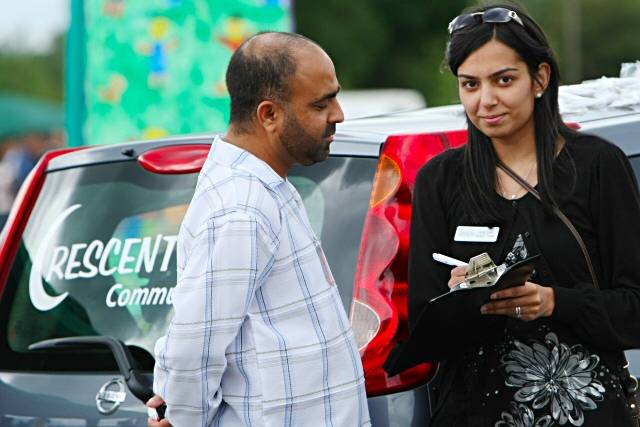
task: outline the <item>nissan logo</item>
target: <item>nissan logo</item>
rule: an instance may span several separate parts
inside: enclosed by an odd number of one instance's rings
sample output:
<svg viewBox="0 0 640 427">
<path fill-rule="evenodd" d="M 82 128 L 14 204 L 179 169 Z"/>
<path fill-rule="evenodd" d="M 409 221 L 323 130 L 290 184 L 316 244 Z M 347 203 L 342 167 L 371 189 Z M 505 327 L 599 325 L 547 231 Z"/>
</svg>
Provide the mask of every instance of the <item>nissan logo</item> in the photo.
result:
<svg viewBox="0 0 640 427">
<path fill-rule="evenodd" d="M 104 415 L 109 415 L 115 412 L 125 400 L 126 396 L 126 389 L 124 383 L 119 379 L 112 379 L 101 387 L 96 396 L 96 405 L 99 412 Z"/>
</svg>

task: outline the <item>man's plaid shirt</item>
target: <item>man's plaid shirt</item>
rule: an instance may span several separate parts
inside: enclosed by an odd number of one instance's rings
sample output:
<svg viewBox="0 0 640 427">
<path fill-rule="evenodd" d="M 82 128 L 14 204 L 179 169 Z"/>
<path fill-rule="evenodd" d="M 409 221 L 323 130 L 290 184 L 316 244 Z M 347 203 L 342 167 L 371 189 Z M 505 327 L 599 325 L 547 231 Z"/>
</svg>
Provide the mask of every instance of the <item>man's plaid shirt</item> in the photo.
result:
<svg viewBox="0 0 640 427">
<path fill-rule="evenodd" d="M 263 162 L 246 151 L 216 138 L 201 172 L 195 192 L 180 230 L 177 249 L 178 283 L 173 293 L 174 317 L 166 335 L 157 341 L 154 391 L 168 403 L 167 417 L 176 427 L 213 426 L 353 426 L 370 425 L 360 357 L 336 286 L 318 240 L 311 228 L 301 199 L 294 187 Z"/>
</svg>

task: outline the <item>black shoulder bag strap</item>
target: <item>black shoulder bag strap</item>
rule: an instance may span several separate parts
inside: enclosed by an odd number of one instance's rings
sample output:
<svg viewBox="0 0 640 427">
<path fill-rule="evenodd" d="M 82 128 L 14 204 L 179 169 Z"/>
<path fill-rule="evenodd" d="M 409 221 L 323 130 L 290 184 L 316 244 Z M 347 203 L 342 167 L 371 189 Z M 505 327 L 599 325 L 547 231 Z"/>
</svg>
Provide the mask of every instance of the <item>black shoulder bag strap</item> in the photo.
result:
<svg viewBox="0 0 640 427">
<path fill-rule="evenodd" d="M 577 230 L 563 212 L 554 204 L 552 208 L 555 215 L 562 221 L 572 234 L 580 247 L 589 270 L 593 284 L 596 289 L 600 289 L 598 280 L 595 271 L 585 244 L 578 231 Z M 510 168 L 500 161 L 498 161 L 497 166 L 503 170 L 508 175 L 541 202 L 541 197 L 536 189 L 532 187 L 529 183 L 517 174 Z"/>
<path fill-rule="evenodd" d="M 584 242 L 576 228 L 561 210 L 554 204 L 552 207 L 554 214 L 562 221 L 572 234 L 580 247 L 589 270 L 593 284 L 596 289 L 600 289 L 599 284 L 591 259 Z M 638 426 L 640 426 L 640 409 L 638 405 L 636 393 L 638 388 L 638 380 L 629 372 L 629 364 L 623 351 L 622 356 L 624 363 L 623 369 L 626 374 L 626 396 L 632 414 Z M 537 190 L 505 164 L 498 159 L 497 166 L 502 170 L 537 199 L 542 202 L 540 195 Z"/>
</svg>

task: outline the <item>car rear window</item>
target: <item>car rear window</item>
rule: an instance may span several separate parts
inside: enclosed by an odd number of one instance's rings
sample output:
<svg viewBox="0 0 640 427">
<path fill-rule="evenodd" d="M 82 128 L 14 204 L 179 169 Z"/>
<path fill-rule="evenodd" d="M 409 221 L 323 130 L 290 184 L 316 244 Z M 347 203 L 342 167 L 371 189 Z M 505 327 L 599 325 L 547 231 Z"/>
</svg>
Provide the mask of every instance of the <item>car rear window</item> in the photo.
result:
<svg viewBox="0 0 640 427">
<path fill-rule="evenodd" d="M 298 190 L 304 202 L 312 227 L 321 240 L 323 248 L 339 289 L 345 309 L 350 309 L 361 238 L 365 217 L 368 209 L 378 158 L 354 157 L 332 157 L 326 161 L 309 167 L 296 167 L 292 169 L 289 180 Z"/>
<path fill-rule="evenodd" d="M 51 338 L 87 335 L 110 335 L 152 354 L 155 340 L 164 333 L 171 318 L 171 295 L 176 282 L 176 247 L 178 230 L 196 184 L 197 174 L 159 175 L 144 170 L 137 162 L 129 161 L 56 171 L 49 174 L 26 228 L 5 291 L 1 307 L 2 336 L 0 366 L 7 368 L 13 366 L 50 369 L 52 364 L 59 368 L 70 369 L 68 361 L 33 357 L 21 358 L 32 343 Z M 307 208 L 312 226 L 321 238 L 329 261 L 337 281 L 346 307 L 350 304 L 360 239 L 376 166 L 376 159 L 364 158 L 333 157 L 315 166 L 293 169 L 289 179 L 298 189 Z"/>
</svg>

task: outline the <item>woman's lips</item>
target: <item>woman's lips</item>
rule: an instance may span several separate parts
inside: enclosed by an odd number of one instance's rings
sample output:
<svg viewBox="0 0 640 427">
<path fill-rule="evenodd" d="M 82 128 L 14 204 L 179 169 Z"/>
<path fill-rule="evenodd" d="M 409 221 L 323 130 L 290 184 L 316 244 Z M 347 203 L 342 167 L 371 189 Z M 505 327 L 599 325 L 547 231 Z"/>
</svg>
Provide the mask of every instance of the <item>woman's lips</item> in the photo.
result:
<svg viewBox="0 0 640 427">
<path fill-rule="evenodd" d="M 498 115 L 491 115 L 483 116 L 482 118 L 485 122 L 487 124 L 493 126 L 497 125 L 501 123 L 505 115 L 506 114 L 500 114 Z"/>
</svg>

